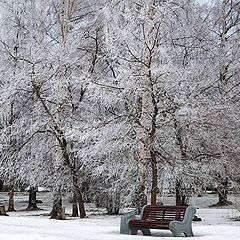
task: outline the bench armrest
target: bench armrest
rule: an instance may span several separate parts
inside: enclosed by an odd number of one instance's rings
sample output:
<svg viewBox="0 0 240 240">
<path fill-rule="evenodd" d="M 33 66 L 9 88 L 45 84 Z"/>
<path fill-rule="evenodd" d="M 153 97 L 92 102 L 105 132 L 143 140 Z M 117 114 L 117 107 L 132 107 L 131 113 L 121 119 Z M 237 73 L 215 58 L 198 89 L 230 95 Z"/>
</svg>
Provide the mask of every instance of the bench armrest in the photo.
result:
<svg viewBox="0 0 240 240">
<path fill-rule="evenodd" d="M 193 218 L 196 213 L 196 208 L 192 207 L 193 206 L 188 206 L 185 212 L 183 221 L 182 222 L 186 223 L 184 222 L 189 222 L 189 220 L 191 224 Z"/>
<path fill-rule="evenodd" d="M 192 221 L 194 214 L 195 216 L 196 210 L 194 207 L 188 206 L 185 212 L 183 221 L 175 221 L 175 220 L 170 222 L 169 227 L 173 234 L 173 236 L 177 236 L 176 237 L 181 235 L 181 233 L 184 233 L 187 237 L 193 236 L 192 227 Z"/>
<path fill-rule="evenodd" d="M 136 219 L 135 210 L 134 210 L 130 212 L 121 217 L 120 230 L 120 234 L 129 234 L 129 221 L 132 219 Z"/>
</svg>

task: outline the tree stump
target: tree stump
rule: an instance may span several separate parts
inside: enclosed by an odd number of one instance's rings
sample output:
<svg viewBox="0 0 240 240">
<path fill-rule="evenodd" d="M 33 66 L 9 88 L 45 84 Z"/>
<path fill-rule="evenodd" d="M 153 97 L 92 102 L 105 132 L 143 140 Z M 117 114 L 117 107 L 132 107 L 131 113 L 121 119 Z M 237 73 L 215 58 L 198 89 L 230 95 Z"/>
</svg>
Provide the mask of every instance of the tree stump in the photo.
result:
<svg viewBox="0 0 240 240">
<path fill-rule="evenodd" d="M 0 206 L 0 215 L 8 216 L 8 214 L 6 214 L 5 206 L 1 205 Z"/>
</svg>

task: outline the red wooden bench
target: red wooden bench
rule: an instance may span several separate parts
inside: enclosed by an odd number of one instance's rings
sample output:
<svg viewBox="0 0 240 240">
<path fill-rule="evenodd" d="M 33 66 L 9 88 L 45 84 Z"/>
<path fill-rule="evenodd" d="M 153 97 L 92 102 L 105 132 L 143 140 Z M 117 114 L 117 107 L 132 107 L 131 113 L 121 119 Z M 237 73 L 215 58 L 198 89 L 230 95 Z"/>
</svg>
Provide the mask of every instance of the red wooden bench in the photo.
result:
<svg viewBox="0 0 240 240">
<path fill-rule="evenodd" d="M 128 224 L 130 234 L 135 235 L 137 234 L 138 230 L 142 231 L 143 235 L 147 235 L 147 236 L 151 235 L 150 229 L 166 229 L 171 230 L 174 236 L 180 236 L 182 232 L 187 236 L 193 236 L 192 227 L 191 228 L 192 219 L 195 213 L 196 213 L 196 209 L 192 207 L 184 206 L 177 206 L 155 205 L 146 205 L 143 209 L 141 215 L 141 219 L 129 219 Z"/>
</svg>

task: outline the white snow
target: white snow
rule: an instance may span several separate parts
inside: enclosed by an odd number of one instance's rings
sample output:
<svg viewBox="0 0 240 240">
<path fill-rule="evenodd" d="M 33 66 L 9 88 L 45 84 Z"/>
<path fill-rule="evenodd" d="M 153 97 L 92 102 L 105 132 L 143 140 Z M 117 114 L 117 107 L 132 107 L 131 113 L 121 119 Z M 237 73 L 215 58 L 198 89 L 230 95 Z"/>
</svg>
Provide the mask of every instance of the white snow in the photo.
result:
<svg viewBox="0 0 240 240">
<path fill-rule="evenodd" d="M 203 206 L 197 209 L 197 216 L 202 218 L 202 222 L 193 222 L 193 231 L 196 237 L 190 238 L 183 237 L 179 238 L 173 238 L 170 231 L 164 230 L 152 230 L 152 237 L 139 236 L 124 235 L 120 235 L 119 232 L 120 221 L 121 215 L 113 216 L 106 215 L 99 211 L 100 215 L 95 215 L 87 214 L 90 216 L 86 219 L 72 218 L 68 217 L 68 219 L 63 221 L 57 220 L 50 220 L 46 213 L 49 213 L 49 208 L 48 210 L 32 212 L 20 211 L 9 213 L 9 217 L 0 216 L 0 240 L 81 240 L 148 240 L 152 239 L 171 240 L 185 239 L 214 240 L 240 240 L 240 221 L 233 221 L 232 218 L 240 215 L 238 211 L 230 208 L 226 209 L 219 209 L 207 208 Z M 198 198 L 198 201 L 203 201 L 200 205 L 210 201 L 205 198 Z M 66 209 L 70 212 L 70 204 Z M 211 201 L 217 198 L 210 197 Z M 22 205 L 26 201 L 20 201 Z"/>
<path fill-rule="evenodd" d="M 50 190 L 44 187 L 37 187 L 39 193 L 40 192 L 50 192 Z M 30 190 L 30 186 L 28 186 L 25 190 L 25 191 L 29 191 Z"/>
<path fill-rule="evenodd" d="M 161 237 L 161 239 L 184 239 L 182 238 L 175 238 L 171 237 L 171 232 L 166 230 L 152 230 L 152 237 L 121 235 L 119 233 L 120 216 L 110 216 L 104 215 L 99 217 L 94 216 L 84 219 L 80 219 L 76 218 L 71 220 L 60 221 L 56 220 L 51 220 L 47 217 L 25 216 L 21 216 L 21 213 L 13 213 L 8 217 L 0 216 L 0 240 L 59 240 L 57 239 L 66 240 L 110 240 L 139 240 L 154 239 L 154 237 Z M 214 239 L 219 240 L 228 240 L 226 239 L 236 240 L 240 239 L 240 223 L 228 219 L 229 217 L 234 216 L 236 212 L 231 209 L 198 209 L 197 214 L 199 217 L 203 218 L 203 222 L 194 222 L 193 225 L 194 238 L 186 238 L 189 239 L 199 239 L 210 240 Z"/>
<path fill-rule="evenodd" d="M 119 234 L 120 216 L 109 216 L 105 215 L 99 216 L 91 216 L 85 219 L 80 219 L 76 218 L 64 221 L 52 220 L 45 216 L 36 216 L 34 215 L 40 212 L 27 212 L 32 215 L 25 215 L 20 212 L 15 213 L 9 213 L 10 217 L 0 216 L 0 240 L 55 240 L 59 239 L 64 240 L 95 240 L 99 239 L 104 240 L 144 240 L 156 237 L 161 237 L 161 239 L 184 239 L 182 238 L 175 238 L 171 237 L 171 232 L 166 230 L 152 230 L 152 237 L 121 235 Z M 201 222 L 193 222 L 193 231 L 196 236 L 192 239 L 217 240 L 228 240 L 226 239 L 236 240 L 240 239 L 240 223 L 229 218 L 237 216 L 237 211 L 232 209 L 198 209 L 196 214 L 204 220 Z"/>
</svg>

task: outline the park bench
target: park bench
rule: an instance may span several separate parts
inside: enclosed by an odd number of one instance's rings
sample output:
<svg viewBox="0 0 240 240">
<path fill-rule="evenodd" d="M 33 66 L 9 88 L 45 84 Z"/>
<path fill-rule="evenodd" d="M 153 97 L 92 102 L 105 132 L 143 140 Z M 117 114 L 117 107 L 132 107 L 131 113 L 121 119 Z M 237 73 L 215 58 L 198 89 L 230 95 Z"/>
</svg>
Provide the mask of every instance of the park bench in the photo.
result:
<svg viewBox="0 0 240 240">
<path fill-rule="evenodd" d="M 192 219 L 195 213 L 196 213 L 196 209 L 192 207 L 188 206 L 178 206 L 156 205 L 145 205 L 142 210 L 140 219 L 136 219 L 134 212 L 131 212 L 122 218 L 121 223 L 120 233 L 126 234 L 137 235 L 138 230 L 142 231 L 143 235 L 150 236 L 151 234 L 150 229 L 162 229 L 171 230 L 174 237 L 180 236 L 182 233 L 187 237 L 193 236 L 192 227 Z"/>
</svg>

